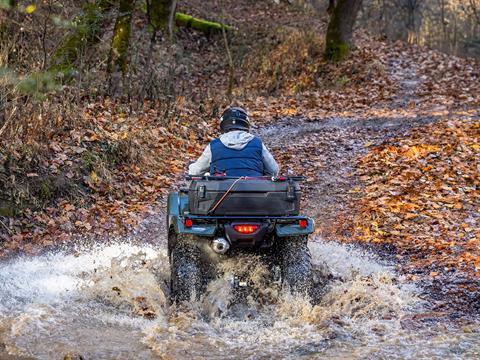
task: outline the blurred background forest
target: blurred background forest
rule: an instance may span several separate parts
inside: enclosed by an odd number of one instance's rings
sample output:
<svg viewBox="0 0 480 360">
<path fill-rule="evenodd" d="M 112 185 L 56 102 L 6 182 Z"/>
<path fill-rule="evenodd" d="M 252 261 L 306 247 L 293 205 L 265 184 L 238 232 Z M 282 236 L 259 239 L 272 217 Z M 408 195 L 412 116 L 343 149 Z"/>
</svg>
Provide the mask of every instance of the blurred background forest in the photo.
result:
<svg viewBox="0 0 480 360">
<path fill-rule="evenodd" d="M 190 35 L 178 31 L 179 26 L 194 27 L 206 36 L 196 41 L 207 42 L 217 33 L 216 43 L 227 62 L 227 92 L 231 93 L 234 86 L 251 79 L 249 74 L 233 74 L 233 70 L 248 62 L 246 54 L 266 42 L 265 35 L 274 34 L 278 38 L 279 29 L 284 32 L 291 25 L 310 37 L 312 54 L 323 52 L 322 33 L 336 4 L 335 0 L 293 0 L 247 1 L 236 4 L 228 1 L 211 1 L 201 4 L 194 1 L 153 0 L 139 1 L 27 1 L 1 0 L 0 5 L 1 16 L 0 41 L 1 46 L 0 63 L 2 90 L 0 108 L 0 122 L 3 136 L 13 121 L 13 117 L 22 118 L 22 112 L 31 113 L 27 106 L 14 106 L 19 98 L 26 100 L 25 96 L 36 99 L 59 90 L 70 106 L 86 94 L 73 93 L 88 86 L 88 96 L 105 95 L 126 95 L 129 101 L 168 100 L 161 105 L 169 108 L 173 104 L 171 100 L 185 89 L 190 61 L 182 43 L 183 38 Z M 343 0 L 345 8 L 340 16 L 345 23 L 352 22 L 348 17 L 353 15 L 353 28 L 367 31 L 371 36 L 391 42 L 399 40 L 463 57 L 480 57 L 480 0 Z M 273 19 L 279 13 L 287 14 L 292 11 L 297 14 L 288 21 Z M 302 17 L 309 18 L 303 29 L 295 22 L 303 11 Z M 260 8 L 266 18 L 252 18 L 251 14 Z M 234 25 L 221 29 L 221 23 Z M 52 115 L 41 121 L 54 121 Z M 248 34 L 250 29 L 255 29 L 257 34 Z M 24 131 L 32 124 L 22 127 Z"/>
<path fill-rule="evenodd" d="M 474 0 L 364 0 L 361 6 L 357 26 L 366 29 L 375 35 L 382 36 L 391 41 L 403 40 L 413 44 L 423 45 L 455 55 L 480 57 L 480 1 Z M 297 1 L 300 5 L 312 7 L 321 13 L 328 9 L 328 1 Z"/>
<path fill-rule="evenodd" d="M 378 0 L 376 1 L 365 1 L 361 10 L 359 25 L 363 26 L 374 34 L 382 36 L 389 40 L 403 40 L 413 44 L 423 45 L 455 55 L 480 57 L 480 2 L 475 0 Z"/>
</svg>

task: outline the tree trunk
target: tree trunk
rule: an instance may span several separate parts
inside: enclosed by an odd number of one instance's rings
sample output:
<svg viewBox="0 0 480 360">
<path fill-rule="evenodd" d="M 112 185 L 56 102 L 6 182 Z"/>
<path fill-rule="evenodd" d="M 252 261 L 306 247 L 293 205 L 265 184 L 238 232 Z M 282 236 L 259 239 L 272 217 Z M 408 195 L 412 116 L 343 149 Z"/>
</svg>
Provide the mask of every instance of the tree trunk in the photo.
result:
<svg viewBox="0 0 480 360">
<path fill-rule="evenodd" d="M 128 63 L 128 52 L 131 29 L 132 12 L 134 7 L 134 1 L 128 0 L 120 0 L 119 5 L 119 13 L 116 20 L 113 33 L 109 63 L 109 72 L 111 73 L 120 70 L 123 76 L 126 72 Z"/>
<path fill-rule="evenodd" d="M 154 31 L 163 30 L 167 29 L 170 15 L 174 1 L 172 0 L 148 0 L 147 3 L 147 13 L 149 18 L 150 24 L 153 28 Z"/>
<path fill-rule="evenodd" d="M 447 50 L 448 52 L 449 44 L 447 32 L 447 24 L 445 14 L 445 0 L 440 0 L 440 13 L 442 26 L 443 36 L 441 48 L 446 52 Z"/>
<path fill-rule="evenodd" d="M 168 27 L 169 37 L 171 41 L 173 40 L 174 26 L 174 21 L 177 5 L 177 0 L 173 0 L 170 11 L 168 22 Z"/>
<path fill-rule="evenodd" d="M 419 26 L 421 25 L 422 19 L 421 7 L 425 0 L 406 0 L 403 7 L 407 12 L 407 41 L 412 44 L 418 44 L 419 37 L 418 32 Z M 416 17 L 418 11 L 418 24 Z"/>
<path fill-rule="evenodd" d="M 78 56 L 86 47 L 98 42 L 101 34 L 101 28 L 105 15 L 113 6 L 114 0 L 99 0 L 94 3 L 90 3 L 85 5 L 83 14 L 76 19 L 77 26 L 72 33 L 66 36 L 52 58 L 50 66 L 51 70 L 63 71 L 67 72 L 77 60 Z"/>
<path fill-rule="evenodd" d="M 326 37 L 326 44 L 324 56 L 327 60 L 335 62 L 343 60 L 349 53 L 352 43 L 352 34 L 354 25 L 360 8 L 361 8 L 362 0 L 337 0 L 328 25 Z"/>
<path fill-rule="evenodd" d="M 453 44 L 453 54 L 457 56 L 458 56 L 458 33 L 457 20 L 457 16 L 454 12 L 454 25 Z"/>
<path fill-rule="evenodd" d="M 383 33 L 387 39 L 389 38 L 388 33 L 387 15 L 387 11 L 386 0 L 382 0 L 382 21 Z"/>
<path fill-rule="evenodd" d="M 328 9 L 327 7 L 327 12 L 330 16 L 332 15 L 335 8 L 335 0 L 329 0 Z"/>
<path fill-rule="evenodd" d="M 410 8 L 409 10 L 408 17 L 408 27 L 407 25 L 408 31 L 408 35 L 407 42 L 410 44 L 414 44 L 416 40 L 416 33 L 415 14 L 415 9 Z"/>
</svg>

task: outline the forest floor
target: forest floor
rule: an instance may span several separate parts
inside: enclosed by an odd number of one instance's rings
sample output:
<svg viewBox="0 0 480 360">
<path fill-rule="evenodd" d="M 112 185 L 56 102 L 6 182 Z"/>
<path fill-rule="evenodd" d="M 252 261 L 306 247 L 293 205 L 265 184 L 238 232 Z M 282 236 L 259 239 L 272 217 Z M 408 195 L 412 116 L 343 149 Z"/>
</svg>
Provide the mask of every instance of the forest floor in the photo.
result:
<svg viewBox="0 0 480 360">
<path fill-rule="evenodd" d="M 256 36 L 271 36 L 267 47 L 258 46 L 243 57 L 234 94 L 237 103 L 250 109 L 256 132 L 269 144 L 285 173 L 292 172 L 306 175 L 304 204 L 308 213 L 316 219 L 316 232 L 326 241 L 353 242 L 369 246 L 396 261 L 399 271 L 423 288 L 435 312 L 479 312 L 480 280 L 480 175 L 480 115 L 479 62 L 452 57 L 420 47 L 401 43 L 387 44 L 360 33 L 356 37 L 357 48 L 342 65 L 325 64 L 321 59 L 321 39 L 311 33 L 300 31 L 306 18 L 301 11 L 279 8 L 277 22 L 285 26 L 279 30 L 269 30 L 267 22 Z M 165 195 L 178 184 L 189 160 L 193 160 L 216 133 L 218 108 L 229 102 L 225 97 L 215 98 L 213 89 L 225 89 L 228 76 L 221 39 L 205 39 L 203 34 L 189 34 L 183 30 L 178 39 L 188 49 L 195 74 L 185 80 L 194 90 L 193 97 L 177 96 L 174 120 L 162 124 L 160 111 L 150 110 L 128 112 L 119 100 L 106 98 L 86 103 L 80 115 L 89 125 L 52 138 L 43 149 L 46 154 L 41 160 L 13 170 L 14 179 L 24 177 L 47 201 L 33 210 L 25 209 L 20 215 L 0 214 L 1 254 L 6 257 L 21 252 L 37 254 L 64 244 L 101 241 L 116 236 L 142 235 L 149 242 L 161 236 Z M 254 7 L 240 1 L 227 14 L 249 12 L 236 25 L 242 33 L 233 45 L 233 51 L 241 52 L 245 43 L 252 41 L 246 34 L 253 24 L 270 17 L 259 2 Z M 186 10 L 204 18 L 211 10 L 192 0 Z M 316 21 L 311 28 L 320 31 L 326 24 Z M 226 22 L 237 21 L 227 15 Z M 205 86 L 208 94 L 200 94 Z M 109 155 L 109 163 L 101 154 Z"/>
</svg>

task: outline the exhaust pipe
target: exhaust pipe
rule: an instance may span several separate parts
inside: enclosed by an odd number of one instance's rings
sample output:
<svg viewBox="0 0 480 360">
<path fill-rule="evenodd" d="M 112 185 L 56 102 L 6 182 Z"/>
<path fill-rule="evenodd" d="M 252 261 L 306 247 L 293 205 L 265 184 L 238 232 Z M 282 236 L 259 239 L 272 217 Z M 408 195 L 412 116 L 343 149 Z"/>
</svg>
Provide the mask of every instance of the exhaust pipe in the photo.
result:
<svg viewBox="0 0 480 360">
<path fill-rule="evenodd" d="M 214 252 L 215 252 L 218 254 L 224 254 L 229 250 L 230 246 L 230 243 L 224 238 L 221 237 L 214 239 L 211 244 L 211 246 Z"/>
</svg>

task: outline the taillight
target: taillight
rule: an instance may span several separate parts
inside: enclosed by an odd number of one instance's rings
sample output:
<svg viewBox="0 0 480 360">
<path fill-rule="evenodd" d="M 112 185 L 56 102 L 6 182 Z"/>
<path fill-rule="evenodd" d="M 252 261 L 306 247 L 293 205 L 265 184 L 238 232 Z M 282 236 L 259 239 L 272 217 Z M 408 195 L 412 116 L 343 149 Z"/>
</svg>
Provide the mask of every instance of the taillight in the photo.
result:
<svg viewBox="0 0 480 360">
<path fill-rule="evenodd" d="M 306 229 L 308 225 L 308 220 L 304 219 L 300 219 L 302 220 L 299 220 L 299 227 L 302 229 Z"/>
<path fill-rule="evenodd" d="M 258 225 L 248 224 L 239 224 L 233 226 L 234 230 L 242 234 L 251 234 L 255 232 L 259 227 Z"/>
<path fill-rule="evenodd" d="M 190 228 L 193 226 L 193 220 L 189 218 L 185 218 L 184 223 L 185 227 Z"/>
</svg>

